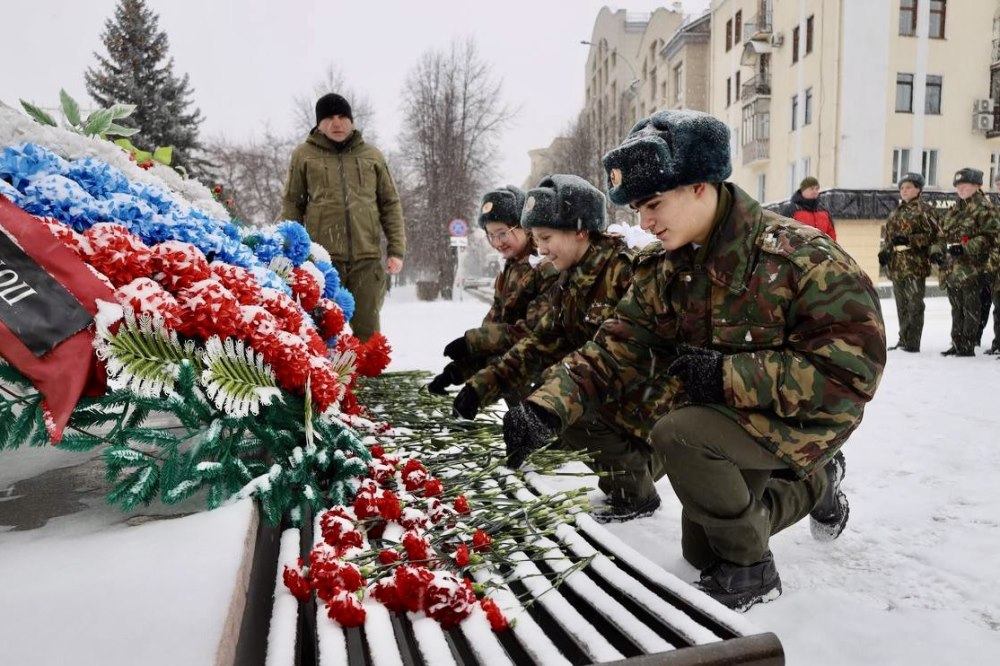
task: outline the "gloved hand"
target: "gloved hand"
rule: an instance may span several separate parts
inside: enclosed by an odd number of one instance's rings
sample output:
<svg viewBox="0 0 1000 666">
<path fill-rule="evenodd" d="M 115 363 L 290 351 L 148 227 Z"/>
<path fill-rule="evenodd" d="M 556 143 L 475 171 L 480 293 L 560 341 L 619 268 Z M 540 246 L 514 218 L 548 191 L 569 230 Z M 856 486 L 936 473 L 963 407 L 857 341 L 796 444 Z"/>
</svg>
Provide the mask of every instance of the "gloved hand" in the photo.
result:
<svg viewBox="0 0 1000 666">
<path fill-rule="evenodd" d="M 464 335 L 448 343 L 444 349 L 443 355 L 450 358 L 455 361 L 459 361 L 471 357 L 471 352 L 467 344 Z"/>
<path fill-rule="evenodd" d="M 887 265 L 889 257 L 889 253 L 888 250 L 881 250 L 878 254 L 878 261 L 881 267 Z"/>
<path fill-rule="evenodd" d="M 944 255 L 939 252 L 934 252 L 929 255 L 929 261 L 934 264 L 940 266 L 944 264 Z"/>
<path fill-rule="evenodd" d="M 540 448 L 555 435 L 559 425 L 558 417 L 534 403 L 522 402 L 508 410 L 503 419 L 503 434 L 506 447 L 507 465 L 510 469 L 518 469 L 532 452 Z"/>
<path fill-rule="evenodd" d="M 669 367 L 667 372 L 681 379 L 687 394 L 691 401 L 697 403 L 724 403 L 722 367 L 723 363 L 723 355 L 718 351 L 681 344 L 678 348 L 678 356 Z"/>
<path fill-rule="evenodd" d="M 958 257 L 964 255 L 964 246 L 960 244 L 953 244 L 948 247 L 948 251 L 951 256 Z"/>
<path fill-rule="evenodd" d="M 455 415 L 471 420 L 475 418 L 478 412 L 480 405 L 479 396 L 471 386 L 465 385 L 456 396 L 453 403 L 453 411 Z"/>
<path fill-rule="evenodd" d="M 908 237 L 901 235 L 894 235 L 891 240 L 893 245 L 909 245 Z"/>
<path fill-rule="evenodd" d="M 457 362 L 453 361 L 446 365 L 442 372 L 435 377 L 427 386 L 429 392 L 438 395 L 446 395 L 448 386 L 455 385 L 463 383 L 463 377 Z"/>
</svg>

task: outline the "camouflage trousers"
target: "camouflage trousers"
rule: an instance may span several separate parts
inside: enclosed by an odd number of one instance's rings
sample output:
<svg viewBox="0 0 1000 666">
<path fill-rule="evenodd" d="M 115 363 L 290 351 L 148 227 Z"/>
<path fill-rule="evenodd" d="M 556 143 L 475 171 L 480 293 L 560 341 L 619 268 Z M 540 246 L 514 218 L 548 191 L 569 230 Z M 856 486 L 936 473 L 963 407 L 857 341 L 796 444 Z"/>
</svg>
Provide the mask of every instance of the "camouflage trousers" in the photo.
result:
<svg viewBox="0 0 1000 666">
<path fill-rule="evenodd" d="M 924 301 L 925 289 L 925 278 L 907 277 L 893 280 L 893 291 L 899 322 L 899 344 L 909 350 L 919 352 L 923 328 L 925 305 Z"/>
<path fill-rule="evenodd" d="M 629 503 L 641 501 L 656 493 L 652 464 L 652 452 L 647 444 L 629 435 L 619 428 L 606 422 L 598 416 L 586 415 L 564 430 L 560 438 L 563 446 L 571 450 L 588 452 L 592 458 L 591 468 L 599 474 L 599 488 L 609 496 L 621 499 Z"/>
<path fill-rule="evenodd" d="M 982 299 L 981 280 L 977 278 L 963 283 L 948 283 L 947 288 L 948 297 L 951 308 L 952 321 L 951 332 L 951 344 L 959 354 L 973 354 L 982 331 Z"/>
<path fill-rule="evenodd" d="M 981 276 L 979 285 L 980 303 L 981 306 L 978 335 L 976 339 L 978 345 L 982 345 L 982 338 L 989 316 L 991 306 L 993 302 L 993 284 L 994 280 L 992 275 L 985 273 Z"/>
<path fill-rule="evenodd" d="M 366 259 L 349 263 L 335 262 L 335 266 L 340 276 L 342 284 L 353 294 L 356 305 L 350 324 L 354 336 L 365 342 L 375 333 L 380 330 L 380 312 L 387 289 L 387 275 L 380 259 Z"/>
<path fill-rule="evenodd" d="M 993 321 L 993 340 L 990 348 L 996 350 L 1000 350 L 1000 274 L 996 275 L 992 287 Z"/>
<path fill-rule="evenodd" d="M 822 471 L 800 480 L 792 470 L 755 440 L 737 423 L 710 407 L 695 405 L 675 409 L 655 423 L 650 436 L 655 456 L 660 458 L 673 488 L 682 506 L 682 553 L 686 560 L 701 570 L 721 559 L 748 566 L 759 560 L 768 547 L 770 536 L 804 518 L 822 497 L 827 485 L 827 476 Z"/>
</svg>

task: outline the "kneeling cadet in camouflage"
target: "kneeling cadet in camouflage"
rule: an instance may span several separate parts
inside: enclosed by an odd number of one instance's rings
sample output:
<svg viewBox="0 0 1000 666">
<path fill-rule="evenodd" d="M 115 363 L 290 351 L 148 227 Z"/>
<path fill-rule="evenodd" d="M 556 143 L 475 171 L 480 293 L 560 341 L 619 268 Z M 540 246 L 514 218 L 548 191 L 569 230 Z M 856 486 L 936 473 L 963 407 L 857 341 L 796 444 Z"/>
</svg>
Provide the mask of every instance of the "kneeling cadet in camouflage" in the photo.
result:
<svg viewBox="0 0 1000 666">
<path fill-rule="evenodd" d="M 603 321 L 611 314 L 631 282 L 633 256 L 622 237 L 605 233 L 607 224 L 604 194 L 578 176 L 557 174 L 546 178 L 528 192 L 521 225 L 530 230 L 541 254 L 549 259 L 560 273 L 555 285 L 539 298 L 540 316 L 536 326 L 499 359 L 473 376 L 454 400 L 455 411 L 463 417 L 474 418 L 480 406 L 494 402 L 500 396 L 530 386 L 538 375 L 592 338 Z M 599 483 L 610 499 L 598 517 L 605 520 L 624 520 L 651 513 L 659 504 L 650 467 L 651 452 L 644 440 L 644 434 L 633 426 L 630 431 L 620 417 L 623 410 L 612 404 L 602 413 L 593 413 L 562 434 L 562 446 L 587 451 L 596 457 L 592 466 L 603 473 Z M 509 464 L 515 468 L 522 462 L 511 457 Z"/>
<path fill-rule="evenodd" d="M 845 468 L 840 449 L 859 422 L 880 381 L 886 357 L 885 333 L 878 297 L 868 277 L 837 244 L 818 231 L 766 211 L 746 193 L 726 180 L 731 172 L 728 127 L 710 115 L 691 111 L 661 111 L 638 123 L 621 145 L 604 156 L 611 201 L 638 209 L 641 226 L 657 236 L 663 249 L 636 262 L 634 285 L 593 339 L 553 371 L 544 385 L 505 417 L 505 437 L 509 451 L 530 451 L 545 440 L 546 421 L 564 427 L 587 406 L 616 399 L 634 378 L 647 374 L 649 357 L 675 355 L 663 381 L 679 381 L 668 411 L 654 424 L 649 439 L 657 465 L 662 465 L 682 506 L 682 553 L 702 574 L 696 586 L 727 606 L 740 610 L 779 596 L 782 587 L 768 544 L 770 536 L 810 514 L 816 538 L 836 538 L 847 523 L 847 501 L 839 487 Z"/>
<path fill-rule="evenodd" d="M 519 226 L 525 200 L 525 193 L 515 186 L 509 185 L 486 193 L 482 200 L 478 222 L 487 234 L 490 244 L 504 257 L 505 265 L 495 280 L 493 303 L 480 326 L 469 330 L 445 346 L 443 354 L 453 360 L 428 384 L 428 390 L 439 395 L 445 395 L 447 386 L 461 384 L 508 350 L 519 340 L 527 335 L 536 322 L 537 312 L 529 307 L 556 279 L 558 272 L 547 259 L 533 266 L 530 260 L 536 249 L 530 232 Z M 526 391 L 505 396 L 515 402 L 527 395 Z"/>
</svg>

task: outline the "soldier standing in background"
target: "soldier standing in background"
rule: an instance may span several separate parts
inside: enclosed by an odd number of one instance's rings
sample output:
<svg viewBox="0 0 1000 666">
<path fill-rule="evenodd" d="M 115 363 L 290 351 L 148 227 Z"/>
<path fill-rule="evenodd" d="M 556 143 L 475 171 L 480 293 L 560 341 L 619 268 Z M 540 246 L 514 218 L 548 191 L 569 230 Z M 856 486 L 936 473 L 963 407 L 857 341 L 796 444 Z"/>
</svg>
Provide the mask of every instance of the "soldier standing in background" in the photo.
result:
<svg viewBox="0 0 1000 666">
<path fill-rule="evenodd" d="M 931 249 L 931 260 L 939 264 L 941 280 L 947 291 L 952 313 L 951 347 L 941 353 L 945 356 L 971 357 L 975 355 L 974 349 L 982 332 L 982 288 L 988 277 L 986 270 L 987 260 L 996 243 L 1000 228 L 996 210 L 982 192 L 983 172 L 972 168 L 964 168 L 955 173 L 953 181 L 958 197 L 954 206 L 947 211 L 942 220 L 939 240 Z"/>
<path fill-rule="evenodd" d="M 613 402 L 650 371 L 650 358 L 678 356 L 667 368 L 656 368 L 664 383 L 678 382 L 670 409 L 652 428 L 653 466 L 662 465 L 682 506 L 682 553 L 702 574 L 696 586 L 728 607 L 741 610 L 779 596 L 782 587 L 769 546 L 769 537 L 809 515 L 814 537 L 823 540 L 837 538 L 846 525 L 849 507 L 840 486 L 846 467 L 840 449 L 858 424 L 880 381 L 886 358 L 885 333 L 877 294 L 865 272 L 834 242 L 820 232 L 763 210 L 758 202 L 727 180 L 731 172 L 728 127 L 715 117 L 696 111 L 661 111 L 638 123 L 620 146 L 604 156 L 611 201 L 638 209 L 641 227 L 656 235 L 663 248 L 637 262 L 633 286 L 591 342 L 550 370 L 542 387 L 504 417 L 504 436 L 510 456 L 537 449 L 555 427 L 567 428 L 566 415 L 579 417 L 581 403 Z"/>
<path fill-rule="evenodd" d="M 453 360 L 428 384 L 428 391 L 444 396 L 447 386 L 461 384 L 509 349 L 519 340 L 529 334 L 537 312 L 529 319 L 529 307 L 556 279 L 558 272 L 550 261 L 544 260 L 533 266 L 530 260 L 535 251 L 535 245 L 529 231 L 521 227 L 520 221 L 525 200 L 524 192 L 511 184 L 488 192 L 483 197 L 477 222 L 486 233 L 490 244 L 504 257 L 505 263 L 495 281 L 493 303 L 480 326 L 469 330 L 445 346 L 443 354 Z M 526 393 L 513 392 L 517 399 L 523 398 Z"/>
<path fill-rule="evenodd" d="M 898 342 L 890 348 L 910 352 L 919 352 L 924 320 L 924 302 L 926 277 L 930 274 L 929 248 L 936 240 L 939 229 L 936 210 L 921 198 L 925 180 L 920 173 L 907 173 L 900 179 L 899 186 L 901 201 L 896 210 L 891 213 L 883 230 L 882 244 L 878 256 L 880 264 L 886 267 L 887 273 L 892 282 L 900 329 Z"/>
<path fill-rule="evenodd" d="M 1000 355 L 1000 239 L 998 237 L 990 255 L 987 265 L 988 279 L 992 280 L 993 326 L 993 340 L 991 345 L 984 353 L 991 355 Z M 994 180 L 994 190 L 1000 194 L 1000 174 Z"/>
</svg>

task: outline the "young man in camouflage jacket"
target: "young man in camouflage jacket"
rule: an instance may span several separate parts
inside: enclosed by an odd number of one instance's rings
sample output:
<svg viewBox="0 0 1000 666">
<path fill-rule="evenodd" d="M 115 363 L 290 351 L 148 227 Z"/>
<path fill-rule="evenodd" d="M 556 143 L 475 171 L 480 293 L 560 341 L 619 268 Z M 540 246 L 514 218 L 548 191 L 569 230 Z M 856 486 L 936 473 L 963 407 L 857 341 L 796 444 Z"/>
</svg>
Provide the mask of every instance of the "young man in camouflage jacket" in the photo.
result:
<svg viewBox="0 0 1000 666">
<path fill-rule="evenodd" d="M 443 354 L 453 360 L 428 384 L 428 390 L 439 395 L 445 395 L 447 386 L 461 384 L 509 349 L 519 340 L 529 334 L 538 317 L 537 309 L 529 306 L 554 283 L 559 272 L 546 260 L 532 264 L 535 248 L 530 232 L 519 225 L 525 199 L 525 193 L 515 186 L 509 185 L 486 193 L 482 200 L 478 222 L 487 234 L 489 241 L 505 259 L 504 267 L 495 280 L 493 303 L 480 326 L 469 330 L 445 346 Z M 524 390 L 505 396 L 516 402 L 527 394 Z"/>
<path fill-rule="evenodd" d="M 974 349 L 983 330 L 982 291 L 991 280 L 987 270 L 988 259 L 996 244 L 1000 230 L 1000 221 L 996 210 L 982 192 L 983 171 L 965 167 L 955 174 L 953 181 L 958 197 L 955 205 L 946 212 L 942 220 L 939 240 L 931 249 L 931 260 L 940 265 L 939 274 L 942 285 L 947 289 L 952 314 L 951 347 L 943 352 L 944 356 L 970 357 L 975 355 Z"/>
<path fill-rule="evenodd" d="M 886 357 L 885 335 L 878 297 L 868 277 L 840 247 L 820 232 L 765 211 L 747 194 L 726 180 L 731 172 L 728 127 L 710 115 L 692 111 L 661 111 L 638 123 L 621 145 L 604 156 L 612 202 L 637 207 L 641 225 L 659 238 L 663 250 L 638 262 L 632 288 L 590 343 L 562 363 L 544 385 L 505 417 L 505 438 L 509 451 L 523 455 L 543 442 L 553 419 L 561 429 L 586 409 L 617 398 L 638 377 L 647 374 L 650 357 L 676 356 L 664 373 L 678 386 L 670 410 L 654 425 L 649 440 L 682 506 L 682 553 L 702 574 L 696 586 L 725 605 L 739 610 L 780 595 L 780 581 L 768 543 L 771 535 L 810 514 L 816 538 L 836 538 L 847 524 L 847 501 L 839 487 L 845 468 L 840 449 L 859 422 L 880 381 Z"/>
<path fill-rule="evenodd" d="M 554 286 L 538 299 L 541 316 L 531 331 L 500 358 L 473 376 L 454 399 L 455 412 L 467 418 L 474 418 L 480 406 L 491 403 L 504 394 L 531 386 L 537 376 L 591 339 L 603 321 L 610 316 L 631 282 L 633 256 L 620 236 L 603 233 L 607 225 L 605 195 L 580 177 L 554 174 L 529 191 L 521 224 L 532 231 L 541 253 L 550 258 L 560 274 Z M 633 421 L 636 417 L 615 405 L 589 415 L 564 432 L 560 444 L 572 449 L 588 451 L 593 456 L 593 468 L 602 473 L 598 484 L 608 495 L 608 504 L 594 515 L 601 521 L 623 521 L 652 513 L 660 505 L 650 466 L 651 451 L 644 440 L 649 428 Z M 521 462 L 514 457 L 508 460 L 511 467 L 517 468 Z"/>
<path fill-rule="evenodd" d="M 898 342 L 891 349 L 898 349 L 909 352 L 919 352 L 924 320 L 924 300 L 926 279 L 932 269 L 929 257 L 931 245 L 936 242 L 939 231 L 937 211 L 920 197 L 925 183 L 920 173 L 907 173 L 900 179 L 899 186 L 901 201 L 896 210 L 891 213 L 883 229 L 881 248 L 878 255 L 880 265 L 885 266 L 888 276 L 892 282 L 900 328 Z"/>
</svg>

